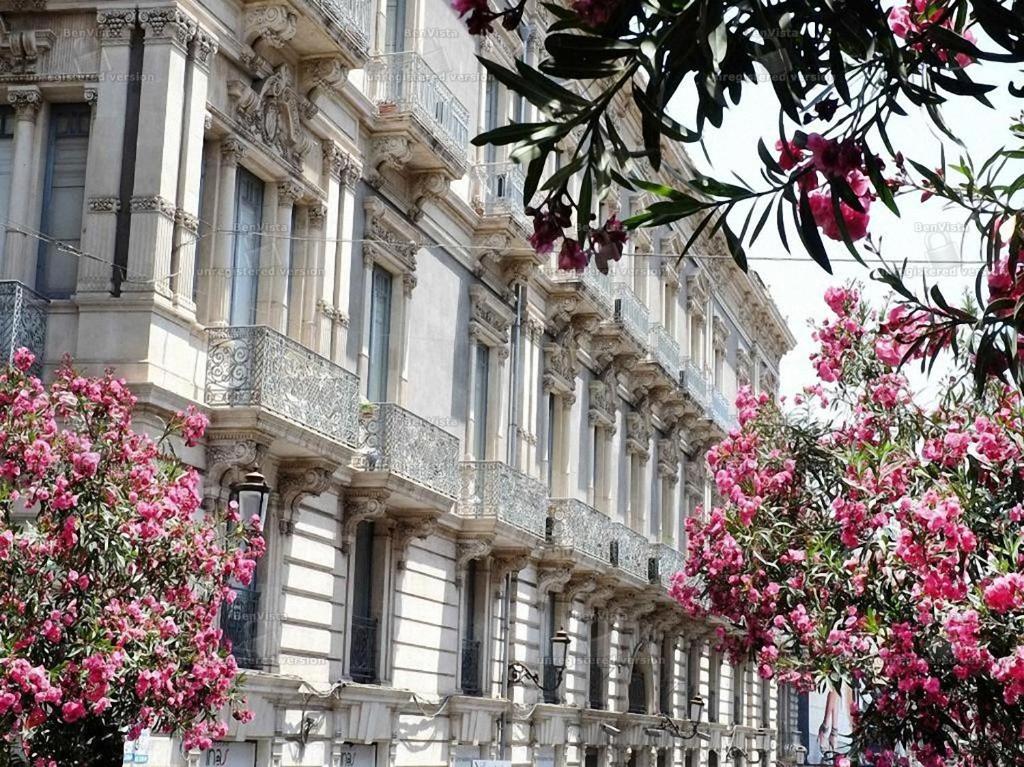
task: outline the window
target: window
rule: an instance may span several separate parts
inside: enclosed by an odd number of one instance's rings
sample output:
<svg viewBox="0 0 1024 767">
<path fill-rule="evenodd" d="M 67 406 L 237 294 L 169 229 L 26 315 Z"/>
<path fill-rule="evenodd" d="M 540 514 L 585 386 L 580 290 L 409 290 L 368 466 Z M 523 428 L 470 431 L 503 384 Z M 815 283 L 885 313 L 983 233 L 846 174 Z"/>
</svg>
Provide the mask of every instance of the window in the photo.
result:
<svg viewBox="0 0 1024 767">
<path fill-rule="evenodd" d="M 587 747 L 585 751 L 584 763 L 584 767 L 599 767 L 599 753 L 597 748 L 593 747 Z"/>
<path fill-rule="evenodd" d="M 606 429 L 599 425 L 595 425 L 592 430 L 592 456 L 591 467 L 593 498 L 593 506 L 598 509 L 607 513 L 608 489 L 608 442 Z"/>
<path fill-rule="evenodd" d="M 555 436 L 554 438 L 556 407 L 555 396 L 553 393 L 548 395 L 547 431 L 546 438 L 547 480 L 549 491 L 553 489 L 554 465 L 554 458 Z"/>
<path fill-rule="evenodd" d="M 542 681 L 545 688 L 543 697 L 545 703 L 557 704 L 561 702 L 561 695 L 560 686 L 554 686 L 557 676 L 554 663 L 555 659 L 554 645 L 552 641 L 555 633 L 559 629 L 558 610 L 558 603 L 556 594 L 548 592 L 547 596 L 546 609 L 545 634 L 542 641 L 544 649 L 543 668 L 544 672 Z"/>
<path fill-rule="evenodd" d="M 604 623 L 595 615 L 590 622 L 589 633 L 589 691 L 588 701 L 590 708 L 602 710 L 605 708 L 605 690 L 606 684 L 605 680 L 603 654 L 603 645 Z"/>
<path fill-rule="evenodd" d="M 628 713 L 640 714 L 644 714 L 648 713 L 647 699 L 647 680 L 641 665 L 641 661 L 634 661 L 631 673 L 628 690 Z"/>
<path fill-rule="evenodd" d="M 770 680 L 762 678 L 760 681 L 760 726 L 767 729 L 770 725 L 771 691 Z"/>
<path fill-rule="evenodd" d="M 379 680 L 378 656 L 380 607 L 381 602 L 380 581 L 378 577 L 379 564 L 382 559 L 374 523 L 369 520 L 359 524 L 356 530 L 353 561 L 353 593 L 351 611 L 351 626 L 349 668 L 350 676 L 355 682 L 374 683 Z"/>
<path fill-rule="evenodd" d="M 81 238 L 86 168 L 91 110 L 87 104 L 61 104 L 52 106 L 47 147 L 41 225 L 41 232 L 50 238 L 75 248 L 79 246 Z M 36 288 L 46 296 L 53 298 L 68 298 L 76 289 L 78 259 L 52 242 L 39 241 Z"/>
<path fill-rule="evenodd" d="M 386 26 L 385 37 L 385 53 L 391 53 L 405 51 L 406 7 L 406 0 L 386 0 L 385 7 Z"/>
<path fill-rule="evenodd" d="M 235 326 L 255 324 L 260 260 L 264 182 L 244 168 L 239 168 L 237 172 L 234 228 L 235 232 L 232 258 L 230 324 Z"/>
<path fill-rule="evenodd" d="M 688 650 L 687 663 L 687 702 L 697 696 L 700 691 L 700 679 L 701 649 L 699 644 L 693 643 Z M 687 707 L 687 716 L 689 711 Z"/>
<path fill-rule="evenodd" d="M 0 107 L 0 220 L 7 221 L 9 209 L 11 165 L 13 146 L 14 108 L 5 105 Z M 0 230 L 0 264 L 3 260 L 4 240 L 2 227 Z"/>
<path fill-rule="evenodd" d="M 688 748 L 685 752 L 684 763 L 684 767 L 694 767 L 694 751 Z"/>
<path fill-rule="evenodd" d="M 719 722 L 719 690 L 721 675 L 722 660 L 720 654 L 716 651 L 712 651 L 710 658 L 709 686 L 708 705 L 708 722 Z"/>
<path fill-rule="evenodd" d="M 475 365 L 474 378 L 473 409 L 474 417 L 474 457 L 481 462 L 488 459 L 488 420 L 490 348 L 484 344 L 478 342 L 475 346 L 474 365 Z"/>
<path fill-rule="evenodd" d="M 367 398 L 374 402 L 383 402 L 388 400 L 388 388 L 390 351 L 390 334 L 393 288 L 393 275 L 380 265 L 374 265 L 372 275 L 369 339 L 369 361 L 367 381 Z"/>
<path fill-rule="evenodd" d="M 742 664 L 733 666 L 733 724 L 743 724 L 743 718 L 744 698 L 746 678 L 746 667 Z"/>
<path fill-rule="evenodd" d="M 482 652 L 485 638 L 485 620 L 486 579 L 480 571 L 478 560 L 472 559 L 467 565 L 463 583 L 465 626 L 461 660 L 461 689 L 464 694 L 478 696 L 482 694 L 483 684 L 482 674 L 483 670 Z"/>
<path fill-rule="evenodd" d="M 298 205 L 291 206 L 290 230 L 292 236 L 286 246 L 285 263 L 281 265 L 285 270 L 285 291 L 286 303 L 283 316 L 284 327 L 289 328 L 293 337 L 298 338 L 301 333 L 294 333 L 295 326 L 300 324 L 294 320 L 300 320 L 298 309 L 301 304 L 301 296 L 302 288 L 295 280 L 295 265 L 301 260 L 301 255 L 296 252 L 297 248 L 305 245 L 302 226 L 302 211 Z"/>
<path fill-rule="evenodd" d="M 672 695 L 674 688 L 674 649 L 674 641 L 672 637 L 667 636 L 662 639 L 660 658 L 659 677 L 659 702 L 660 712 L 670 716 L 674 714 L 673 708 Z"/>
<path fill-rule="evenodd" d="M 674 340 L 676 337 L 676 315 L 677 293 L 676 287 L 670 282 L 665 282 L 663 289 L 662 324 Z"/>
<path fill-rule="evenodd" d="M 627 523 L 634 531 L 643 531 L 643 463 L 640 456 L 635 453 L 631 453 L 629 459 L 629 483 L 629 516 Z"/>
<path fill-rule="evenodd" d="M 499 126 L 500 122 L 500 89 L 499 84 L 493 76 L 488 75 L 486 80 L 484 114 L 485 130 L 489 131 Z M 492 163 L 497 162 L 497 146 L 489 143 L 485 148 L 485 162 Z"/>
</svg>

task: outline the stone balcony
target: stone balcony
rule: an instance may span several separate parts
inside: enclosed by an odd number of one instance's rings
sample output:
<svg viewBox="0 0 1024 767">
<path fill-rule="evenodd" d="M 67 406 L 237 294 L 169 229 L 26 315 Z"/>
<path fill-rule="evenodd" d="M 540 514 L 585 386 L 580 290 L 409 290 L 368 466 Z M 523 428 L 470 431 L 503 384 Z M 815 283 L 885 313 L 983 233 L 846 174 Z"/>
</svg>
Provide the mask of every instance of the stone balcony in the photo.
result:
<svg viewBox="0 0 1024 767">
<path fill-rule="evenodd" d="M 547 514 L 547 488 L 543 483 L 517 471 L 501 461 L 461 462 L 461 495 L 455 512 L 466 520 L 466 527 L 478 532 L 493 530 L 508 537 L 521 539 L 525 536 L 535 542 L 545 539 Z"/>
<path fill-rule="evenodd" d="M 344 66 L 350 69 L 361 69 L 368 61 L 372 30 L 372 4 L 367 0 L 295 0 L 300 13 L 296 14 L 295 23 L 296 30 L 292 44 L 301 55 L 308 60 L 324 59 L 340 54 Z"/>
<path fill-rule="evenodd" d="M 0 353 L 3 357 L 3 362 L 9 365 L 12 360 L 14 353 L 18 348 L 25 347 L 34 353 L 37 361 L 32 372 L 37 375 L 40 373 L 44 354 L 47 318 L 47 300 L 18 281 L 4 280 L 0 282 Z"/>
<path fill-rule="evenodd" d="M 261 424 L 271 434 L 285 433 L 277 419 L 317 434 L 337 444 L 353 448 L 358 444 L 358 423 L 359 382 L 357 376 L 291 339 L 265 326 L 234 326 L 207 329 L 208 347 L 204 401 L 210 407 L 224 412 L 214 418 L 241 427 L 257 425 L 269 418 L 271 422 Z"/>
<path fill-rule="evenodd" d="M 593 569 L 602 570 L 612 564 L 611 553 L 615 525 L 608 516 L 583 502 L 569 498 L 551 498 L 549 502 L 547 542 L 572 554 L 581 555 L 579 564 L 590 565 Z"/>
<path fill-rule="evenodd" d="M 482 215 L 486 217 L 499 216 L 511 217 L 525 231 L 530 229 L 530 221 L 524 210 L 524 195 L 525 175 L 521 165 L 512 161 L 477 164 L 473 169 L 476 201 Z"/>
<path fill-rule="evenodd" d="M 381 174 L 386 167 L 401 173 L 426 175 L 415 194 L 440 194 L 448 180 L 461 177 L 468 168 L 469 126 L 469 112 L 419 54 L 410 50 L 373 57 L 367 65 L 367 84 L 370 98 L 376 106 L 377 116 L 372 127 L 370 182 L 379 185 L 382 181 Z"/>
<path fill-rule="evenodd" d="M 359 418 L 361 456 L 356 465 L 364 472 L 353 480 L 353 485 L 386 488 L 394 493 L 389 505 L 414 507 L 432 499 L 446 510 L 459 497 L 459 440 L 438 426 L 393 403 L 371 403 L 363 406 Z"/>
<path fill-rule="evenodd" d="M 596 267 L 592 266 L 579 270 L 562 270 L 557 267 L 557 254 L 552 254 L 550 262 L 543 269 L 552 286 L 551 293 L 562 300 L 565 313 L 571 316 L 592 315 L 604 319 L 610 319 L 614 316 L 615 298 L 613 286 L 609 276 L 600 272 Z"/>
<path fill-rule="evenodd" d="M 645 536 L 620 523 L 613 523 L 611 533 L 612 537 L 610 558 L 612 565 L 629 576 L 645 583 L 650 581 L 650 544 Z"/>
<path fill-rule="evenodd" d="M 648 350 L 649 360 L 658 365 L 665 374 L 674 382 L 678 382 L 682 361 L 680 347 L 678 343 L 661 323 L 651 323 L 649 328 L 648 341 Z"/>
<path fill-rule="evenodd" d="M 713 389 L 711 396 L 711 411 L 712 419 L 715 424 L 722 432 L 727 433 L 734 429 L 739 425 L 733 407 L 726 397 L 717 389 Z"/>
<path fill-rule="evenodd" d="M 681 385 L 685 395 L 689 399 L 693 406 L 703 414 L 707 414 L 711 404 L 711 387 L 708 377 L 700 367 L 690 359 L 686 359 L 683 363 L 681 374 Z"/>
<path fill-rule="evenodd" d="M 617 283 L 615 287 L 615 295 L 614 316 L 615 320 L 622 328 L 630 339 L 641 351 L 647 349 L 650 331 L 650 321 L 648 309 L 631 289 L 623 283 Z"/>
</svg>

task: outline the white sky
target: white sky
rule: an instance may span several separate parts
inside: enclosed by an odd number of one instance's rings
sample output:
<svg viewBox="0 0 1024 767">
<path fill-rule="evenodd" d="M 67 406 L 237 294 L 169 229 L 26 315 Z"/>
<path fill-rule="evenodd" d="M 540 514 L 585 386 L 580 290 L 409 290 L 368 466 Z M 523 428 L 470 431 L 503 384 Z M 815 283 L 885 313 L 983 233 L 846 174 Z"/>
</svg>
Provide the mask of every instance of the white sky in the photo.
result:
<svg viewBox="0 0 1024 767">
<path fill-rule="evenodd" d="M 781 367 L 780 392 L 791 396 L 814 378 L 808 358 L 814 347 L 807 321 L 823 317 L 827 309 L 822 299 L 826 287 L 855 279 L 865 282 L 867 295 L 880 304 L 885 295 L 884 286 L 870 282 L 868 270 L 853 261 L 843 243 L 824 239 L 833 265 L 832 277 L 818 267 L 804 252 L 794 230 L 786 233 L 795 260 L 780 260 L 788 257 L 779 239 L 772 214 L 754 247 L 747 249 L 750 266 L 762 276 L 797 340 L 797 347 L 784 358 Z M 894 216 L 879 200 L 872 205 L 869 231 L 882 245 L 882 254 L 890 261 L 906 259 L 927 261 L 907 267 L 928 270 L 929 284 L 937 283 L 950 301 L 973 289 L 977 265 L 932 265 L 929 259 L 944 261 L 959 259 L 963 215 L 958 211 L 946 211 L 940 199 L 921 203 L 915 193 L 898 199 L 901 217 Z M 759 136 L 772 149 L 777 138 L 777 103 L 770 83 L 744 84 L 742 102 L 727 113 L 722 129 L 707 128 L 705 142 L 713 164 L 709 166 L 698 144 L 688 148 L 698 168 L 721 180 L 732 180 L 730 172 L 735 171 L 752 185 L 761 180 L 757 171 L 761 167 L 756 148 Z M 992 152 L 1012 140 L 1007 126 L 1024 105 L 1008 93 L 1005 83 L 1024 80 L 1024 74 L 1004 65 L 986 62 L 973 64 L 968 72 L 975 81 L 999 83 L 999 88 L 988 96 L 997 109 L 990 109 L 972 99 L 957 96 L 944 112 L 947 124 L 969 148 L 977 166 Z M 931 168 L 939 165 L 939 133 L 922 112 L 893 120 L 889 132 L 895 146 L 903 148 L 904 154 Z M 694 128 L 693 105 L 696 99 L 679 96 L 669 111 L 684 124 Z M 945 136 L 947 162 L 954 160 L 961 150 Z M 977 260 L 976 239 L 965 248 L 964 260 Z M 741 226 L 746 210 L 732 219 L 735 229 Z M 946 236 L 935 231 L 944 227 L 953 230 Z M 920 275 L 913 285 L 920 290 Z"/>
</svg>

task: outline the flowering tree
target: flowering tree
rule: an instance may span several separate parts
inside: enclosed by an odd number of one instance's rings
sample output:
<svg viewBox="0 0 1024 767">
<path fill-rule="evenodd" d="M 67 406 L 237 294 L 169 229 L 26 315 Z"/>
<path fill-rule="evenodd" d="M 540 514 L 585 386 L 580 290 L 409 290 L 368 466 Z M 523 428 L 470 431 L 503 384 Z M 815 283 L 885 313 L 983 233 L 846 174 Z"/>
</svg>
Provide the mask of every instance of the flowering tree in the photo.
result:
<svg viewBox="0 0 1024 767">
<path fill-rule="evenodd" d="M 976 388 L 963 355 L 932 406 L 916 403 L 898 366 L 909 357 L 929 357 L 937 346 L 952 346 L 954 336 L 930 334 L 927 313 L 905 299 L 883 314 L 870 311 L 853 287 L 830 289 L 825 298 L 833 314 L 815 330 L 820 349 L 813 357 L 819 379 L 787 414 L 764 396 L 739 394 L 739 428 L 708 453 L 719 500 L 705 517 L 687 520 L 689 558 L 685 572 L 676 576 L 672 594 L 692 614 L 720 616 L 730 629 L 721 631 L 721 642 L 733 655 L 756 658 L 761 674 L 801 686 L 849 684 L 859 696 L 851 757 L 884 766 L 907 761 L 893 752 L 899 744 L 926 766 L 1024 764 L 1024 402 L 1018 390 L 992 377 Z"/>
<path fill-rule="evenodd" d="M 241 719 L 249 717 L 237 693 L 237 668 L 216 627 L 221 604 L 234 598 L 229 583 L 250 581 L 263 547 L 258 518 L 242 524 L 234 504 L 224 513 L 202 512 L 199 476 L 160 449 L 162 444 L 132 430 L 131 415 L 136 400 L 122 381 L 111 376 L 85 379 L 65 363 L 48 389 L 28 373 L 34 357 L 24 348 L 15 353 L 14 365 L 0 376 L 0 765 L 23 758 L 40 767 L 120 764 L 123 742 L 145 729 L 182 734 L 185 748 L 203 748 L 227 729 L 217 716 L 227 706 Z M 164 436 L 179 430 L 187 445 L 194 445 L 205 429 L 207 419 L 192 409 L 173 418 Z"/>
</svg>

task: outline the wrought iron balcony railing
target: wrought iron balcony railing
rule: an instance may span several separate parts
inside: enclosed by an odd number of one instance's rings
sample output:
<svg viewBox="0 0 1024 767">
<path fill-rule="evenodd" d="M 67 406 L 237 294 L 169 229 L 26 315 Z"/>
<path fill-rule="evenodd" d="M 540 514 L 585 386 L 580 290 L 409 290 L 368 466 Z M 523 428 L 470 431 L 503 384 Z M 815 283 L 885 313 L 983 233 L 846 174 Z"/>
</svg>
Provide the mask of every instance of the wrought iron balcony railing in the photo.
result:
<svg viewBox="0 0 1024 767">
<path fill-rule="evenodd" d="M 457 511 L 459 515 L 472 518 L 492 518 L 510 525 L 541 539 L 545 536 L 547 512 L 547 488 L 543 483 L 517 471 L 500 461 L 462 462 L 461 467 L 461 493 Z"/>
<path fill-rule="evenodd" d="M 631 335 L 636 343 L 643 348 L 647 347 L 650 324 L 648 309 L 628 286 L 619 282 L 616 286 L 615 317 L 623 326 L 627 333 Z"/>
<path fill-rule="evenodd" d="M 646 537 L 621 523 L 612 523 L 612 564 L 630 575 L 645 581 L 649 581 L 649 573 L 650 545 Z"/>
<path fill-rule="evenodd" d="M 481 669 L 482 671 L 481 642 L 478 640 L 464 639 L 462 644 L 461 663 L 461 688 L 464 695 L 482 696 Z"/>
<path fill-rule="evenodd" d="M 552 281 L 557 284 L 571 285 L 581 292 L 606 315 L 611 316 L 614 309 L 614 297 L 612 284 L 609 275 L 601 273 L 593 264 L 581 270 L 563 270 L 558 267 L 557 260 L 557 254 L 553 254 L 549 263 L 544 269 L 550 276 Z"/>
<path fill-rule="evenodd" d="M 377 56 L 368 70 L 368 77 L 371 87 L 371 97 L 380 108 L 393 109 L 400 113 L 407 112 L 415 116 L 426 129 L 461 160 L 465 160 L 469 144 L 469 111 L 417 52 L 404 51 Z"/>
<path fill-rule="evenodd" d="M 313 0 L 328 17 L 338 22 L 340 26 L 355 37 L 364 47 L 368 48 L 371 34 L 372 4 L 367 0 Z"/>
<path fill-rule="evenodd" d="M 372 684 L 378 681 L 377 649 L 378 645 L 378 622 L 376 618 L 361 616 L 353 616 L 350 657 L 350 675 L 353 680 L 361 683 Z"/>
<path fill-rule="evenodd" d="M 679 344 L 661 323 L 651 323 L 649 334 L 649 347 L 651 358 L 675 379 L 678 375 L 681 368 L 681 353 Z"/>
<path fill-rule="evenodd" d="M 357 443 L 357 424 L 359 393 L 358 377 L 336 364 L 266 326 L 234 326 L 208 329 L 208 351 L 205 393 L 206 404 L 215 407 L 248 407 L 261 408 L 340 443 L 353 446 Z"/>
<path fill-rule="evenodd" d="M 611 542 L 613 538 L 613 523 L 605 514 L 582 502 L 575 499 L 549 499 L 549 518 L 548 543 L 574 549 L 604 564 L 611 564 Z"/>
<path fill-rule="evenodd" d="M 715 389 L 712 391 L 711 406 L 712 417 L 716 424 L 724 431 L 728 432 L 735 428 L 737 424 L 737 420 L 732 407 L 726 397 L 719 390 Z"/>
<path fill-rule="evenodd" d="M 260 620 L 259 608 L 260 598 L 259 592 L 248 588 L 236 588 L 235 593 L 235 600 L 229 604 L 225 602 L 221 609 L 221 627 L 225 642 L 230 643 L 231 651 L 239 668 L 252 669 L 260 669 L 262 665 L 257 654 L 257 643 Z"/>
<path fill-rule="evenodd" d="M 32 373 L 39 375 L 43 358 L 47 319 L 46 305 L 49 301 L 17 281 L 3 279 L 0 283 L 0 352 L 3 356 L 3 363 L 10 364 L 13 360 L 14 353 L 18 348 L 25 347 L 35 354 L 36 360 Z"/>
<path fill-rule="evenodd" d="M 651 568 L 650 577 L 651 583 L 658 583 L 667 589 L 670 585 L 674 574 L 683 570 L 685 565 L 685 556 L 670 545 L 663 543 L 651 545 L 650 556 Z"/>
<path fill-rule="evenodd" d="M 513 215 L 524 223 L 528 220 L 524 212 L 524 193 L 525 175 L 520 165 L 512 161 L 479 164 L 476 168 L 476 174 L 482 189 L 482 201 L 486 215 L 505 214 Z"/>
<path fill-rule="evenodd" d="M 710 388 L 707 376 L 691 359 L 685 359 L 683 366 L 683 386 L 688 396 L 704 409 L 708 408 L 710 404 Z"/>
<path fill-rule="evenodd" d="M 362 431 L 363 467 L 369 471 L 387 471 L 454 500 L 459 494 L 459 440 L 438 426 L 393 403 L 373 403 L 365 407 L 359 419 Z"/>
</svg>

